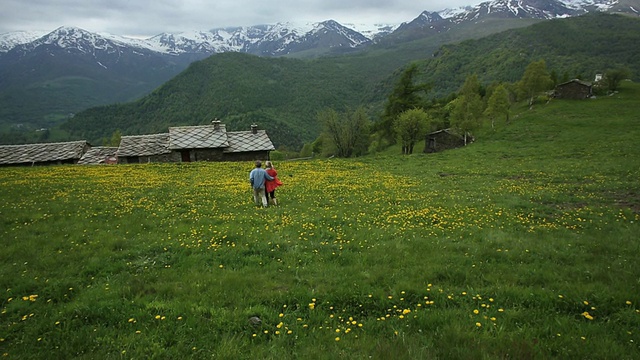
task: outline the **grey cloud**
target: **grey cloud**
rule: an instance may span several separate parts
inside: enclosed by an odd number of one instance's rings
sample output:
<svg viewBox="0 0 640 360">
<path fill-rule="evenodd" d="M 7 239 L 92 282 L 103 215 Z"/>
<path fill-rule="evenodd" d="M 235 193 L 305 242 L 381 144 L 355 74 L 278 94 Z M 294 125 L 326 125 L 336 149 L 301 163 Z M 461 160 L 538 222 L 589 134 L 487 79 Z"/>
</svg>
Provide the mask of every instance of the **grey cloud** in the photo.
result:
<svg viewBox="0 0 640 360">
<path fill-rule="evenodd" d="M 255 25 L 289 21 L 294 22 L 316 22 L 332 19 L 342 23 L 361 23 L 384 22 L 396 23 L 410 21 L 425 10 L 435 11 L 446 8 L 473 4 L 474 0 L 432 1 L 419 2 L 407 0 L 386 1 L 382 0 L 332 0 L 294 1 L 220 0 L 216 1 L 198 0 L 171 1 L 165 0 L 154 1 L 148 0 L 101 0 L 97 1 L 77 0 L 4 0 L 0 14 L 0 33 L 21 30 L 52 30 L 60 26 L 76 26 L 94 32 L 106 32 L 123 35 L 137 35 L 152 36 L 162 32 L 177 32 L 189 30 L 205 30 L 218 27 Z"/>
</svg>

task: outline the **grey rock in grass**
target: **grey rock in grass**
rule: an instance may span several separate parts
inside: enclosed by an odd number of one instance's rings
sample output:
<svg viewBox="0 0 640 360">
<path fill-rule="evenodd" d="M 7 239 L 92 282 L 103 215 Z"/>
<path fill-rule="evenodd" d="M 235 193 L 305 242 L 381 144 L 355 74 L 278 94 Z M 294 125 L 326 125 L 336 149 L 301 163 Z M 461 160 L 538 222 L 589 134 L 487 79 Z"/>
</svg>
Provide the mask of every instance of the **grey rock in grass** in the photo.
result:
<svg viewBox="0 0 640 360">
<path fill-rule="evenodd" d="M 258 326 L 261 325 L 262 321 L 259 317 L 255 316 L 253 316 L 249 318 L 249 323 L 254 326 Z"/>
</svg>

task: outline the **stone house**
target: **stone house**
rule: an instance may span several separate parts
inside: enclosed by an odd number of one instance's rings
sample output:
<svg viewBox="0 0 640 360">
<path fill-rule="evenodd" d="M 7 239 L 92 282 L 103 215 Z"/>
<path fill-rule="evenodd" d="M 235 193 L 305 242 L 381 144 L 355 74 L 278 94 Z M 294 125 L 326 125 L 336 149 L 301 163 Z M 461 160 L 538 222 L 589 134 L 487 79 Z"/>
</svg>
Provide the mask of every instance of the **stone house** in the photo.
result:
<svg viewBox="0 0 640 360">
<path fill-rule="evenodd" d="M 256 125 L 252 125 L 250 131 L 227 132 L 226 126 L 215 120 L 212 125 L 175 127 L 170 127 L 168 133 L 152 135 L 122 136 L 120 146 L 117 152 L 118 162 L 124 163 L 173 162 L 216 161 L 241 161 L 263 159 L 269 159 L 269 152 L 275 149 L 265 130 L 258 130 Z"/>
<path fill-rule="evenodd" d="M 163 133 L 161 134 L 122 136 L 116 155 L 119 163 L 127 164 L 132 163 L 165 162 L 180 162 L 180 154 L 169 150 L 169 133 Z"/>
<path fill-rule="evenodd" d="M 0 166 L 26 166 L 43 165 L 66 164 L 76 164 L 91 147 L 87 141 L 73 141 L 71 142 L 45 143 L 14 145 L 0 145 Z"/>
<path fill-rule="evenodd" d="M 450 129 L 443 129 L 427 134 L 425 140 L 425 146 L 424 153 L 432 153 L 454 148 L 462 147 L 465 146 L 465 141 L 464 137 L 454 132 Z M 467 143 L 474 141 L 468 138 Z"/>
<path fill-rule="evenodd" d="M 574 79 L 567 82 L 557 85 L 554 91 L 554 97 L 561 99 L 584 99 L 592 97 L 593 94 L 592 89 L 592 84 L 576 79 Z"/>
<path fill-rule="evenodd" d="M 116 154 L 118 147 L 92 147 L 85 153 L 77 163 L 79 165 L 87 165 L 110 164 L 117 164 L 117 159 Z"/>
</svg>

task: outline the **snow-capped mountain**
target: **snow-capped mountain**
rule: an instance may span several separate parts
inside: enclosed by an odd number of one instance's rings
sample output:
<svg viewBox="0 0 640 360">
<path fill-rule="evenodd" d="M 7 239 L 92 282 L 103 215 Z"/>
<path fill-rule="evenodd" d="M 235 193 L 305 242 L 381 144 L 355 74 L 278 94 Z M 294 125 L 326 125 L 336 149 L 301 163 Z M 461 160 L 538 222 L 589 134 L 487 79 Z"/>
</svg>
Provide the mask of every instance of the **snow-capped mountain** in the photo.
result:
<svg viewBox="0 0 640 360">
<path fill-rule="evenodd" d="M 159 49 L 165 53 L 178 54 L 186 52 L 207 53 L 211 54 L 231 51 L 248 53 L 263 56 L 275 56 L 284 55 L 313 48 L 355 48 L 371 42 L 367 37 L 332 20 L 312 24 L 279 23 L 274 25 L 260 25 L 256 26 L 214 29 L 207 32 L 196 32 L 175 34 L 162 34 L 149 39 L 150 48 Z"/>
<path fill-rule="evenodd" d="M 95 54 L 99 52 L 107 52 L 105 53 L 115 52 L 130 46 L 126 41 L 117 40 L 115 37 L 109 38 L 77 28 L 71 27 L 61 27 L 53 31 L 32 41 L 16 45 L 13 50 L 25 53 L 32 51 L 40 47 L 53 46 L 82 53 L 88 53 Z"/>
<path fill-rule="evenodd" d="M 450 20 L 445 19 L 437 12 L 431 12 L 425 11 L 416 18 L 410 22 L 401 24 L 398 28 L 398 32 L 411 32 L 420 31 L 423 33 L 429 33 L 433 34 L 446 31 L 450 28 L 451 24 Z"/>
<path fill-rule="evenodd" d="M 390 35 L 388 40 L 399 41 L 409 41 L 417 38 L 434 35 L 446 32 L 458 26 L 481 23 L 488 19 L 498 20 L 503 19 L 535 19 L 542 20 L 582 15 L 586 13 L 595 11 L 606 12 L 619 12 L 640 15 L 640 0 L 495 0 L 483 2 L 474 6 L 467 6 L 451 9 L 447 9 L 436 12 L 425 11 L 412 21 L 403 23 Z"/>
<path fill-rule="evenodd" d="M 453 22 L 477 21 L 485 17 L 500 18 L 507 18 L 550 19 L 569 16 L 576 15 L 576 11 L 567 7 L 563 2 L 556 0 L 496 0 L 489 2 L 484 2 L 461 14 L 453 18 Z"/>
<path fill-rule="evenodd" d="M 47 34 L 19 32 L 0 34 L 0 53 L 6 53 L 12 49 L 19 48 L 21 52 L 33 50 L 44 45 L 56 45 L 61 48 L 74 49 L 80 52 L 91 52 L 95 49 L 108 52 L 127 47 L 138 48 L 170 55 L 191 54 L 209 54 L 234 51 L 264 56 L 278 56 L 317 47 L 334 48 L 354 48 L 371 43 L 371 38 L 331 20 L 313 24 L 304 24 L 280 23 L 273 25 L 260 25 L 248 27 L 220 28 L 207 31 L 193 31 L 174 34 L 163 33 L 148 39 L 134 39 L 106 33 L 93 33 L 73 27 L 61 27 Z M 368 35 L 374 37 L 381 33 L 392 31 L 393 26 L 388 25 L 368 29 Z"/>
<path fill-rule="evenodd" d="M 486 18 L 517 18 L 540 19 L 548 19 L 559 18 L 582 15 L 586 13 L 595 11 L 608 12 L 620 12 L 634 14 L 638 15 L 638 10 L 640 10 L 640 1 L 636 0 L 494 0 L 481 3 L 475 6 L 462 8 L 454 10 L 446 10 L 440 13 L 443 18 L 448 19 L 455 23 L 476 22 Z"/>
</svg>

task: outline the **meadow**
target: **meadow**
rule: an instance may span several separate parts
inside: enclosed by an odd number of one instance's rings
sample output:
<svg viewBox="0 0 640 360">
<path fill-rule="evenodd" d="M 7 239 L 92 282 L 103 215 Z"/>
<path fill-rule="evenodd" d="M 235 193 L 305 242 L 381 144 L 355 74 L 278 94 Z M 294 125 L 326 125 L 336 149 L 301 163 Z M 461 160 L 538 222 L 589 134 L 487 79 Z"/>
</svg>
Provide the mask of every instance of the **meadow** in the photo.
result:
<svg viewBox="0 0 640 360">
<path fill-rule="evenodd" d="M 555 101 L 517 109 L 511 123 L 481 130 L 476 142 L 464 148 L 433 154 L 399 155 L 399 150 L 355 159 L 325 159 L 274 163 L 284 184 L 278 191 L 279 206 L 262 209 L 253 205 L 247 177 L 253 163 L 211 163 L 98 166 L 60 166 L 0 169 L 0 354 L 7 359 L 225 358 L 230 359 L 392 359 L 532 359 L 537 358 L 630 359 L 640 357 L 640 145 L 640 86 L 626 83 L 619 94 L 587 101 Z"/>
</svg>

